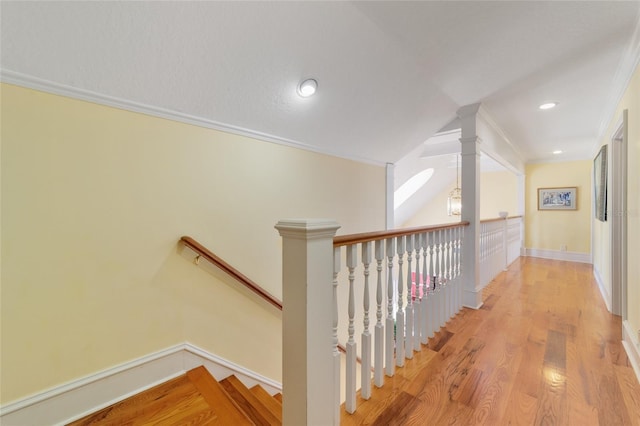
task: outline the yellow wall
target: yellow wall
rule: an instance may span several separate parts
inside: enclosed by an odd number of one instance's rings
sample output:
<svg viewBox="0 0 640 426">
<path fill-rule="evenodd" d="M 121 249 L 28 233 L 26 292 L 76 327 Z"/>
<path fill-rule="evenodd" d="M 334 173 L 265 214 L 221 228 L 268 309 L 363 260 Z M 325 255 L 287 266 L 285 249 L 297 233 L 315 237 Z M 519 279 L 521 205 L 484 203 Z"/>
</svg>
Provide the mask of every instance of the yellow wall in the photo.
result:
<svg viewBox="0 0 640 426">
<path fill-rule="evenodd" d="M 481 173 L 480 184 L 480 219 L 487 219 L 497 218 L 500 211 L 506 211 L 512 216 L 518 215 L 517 200 L 517 175 L 507 171 L 501 172 L 487 172 Z M 447 204 L 448 194 L 456 187 L 454 182 L 448 187 L 439 193 L 417 212 L 414 216 L 404 223 L 402 227 L 414 227 L 448 223 L 460 221 L 460 217 L 447 216 Z"/>
<path fill-rule="evenodd" d="M 627 199 L 627 241 L 628 259 L 627 273 L 628 287 L 627 302 L 628 320 L 632 330 L 640 330 L 640 263 L 636 260 L 640 258 L 640 66 L 635 72 L 600 143 L 602 145 L 609 144 L 624 110 L 628 110 L 628 147 L 627 164 L 628 176 Z M 610 244 L 610 222 L 601 222 L 593 219 L 594 231 L 594 267 L 600 271 L 603 280 L 611 292 L 610 276 L 611 264 L 609 256 Z"/>
<path fill-rule="evenodd" d="M 526 165 L 525 215 L 525 248 L 552 250 L 561 251 L 561 246 L 566 245 L 566 251 L 580 253 L 590 253 L 591 205 L 591 160 L 558 163 L 530 164 Z M 537 189 L 546 187 L 577 187 L 577 210 L 557 211 L 538 211 Z"/>
<path fill-rule="evenodd" d="M 436 195 L 427 203 L 414 215 L 401 226 L 404 227 L 414 227 L 459 222 L 461 218 L 458 216 L 448 216 L 447 211 L 447 200 L 449 192 L 455 188 L 455 181 L 450 186 Z"/>
<path fill-rule="evenodd" d="M 187 341 L 275 380 L 281 380 L 281 326 L 279 317 L 179 255 L 177 243 L 181 235 L 191 235 L 275 295 L 281 298 L 281 242 L 273 226 L 279 219 L 291 217 L 329 217 L 343 224 L 339 234 L 384 229 L 384 168 L 372 166 L 163 119 L 3 84 L 1 96 L 2 184 L 1 392 L 4 403 L 182 342 Z"/>
<path fill-rule="evenodd" d="M 507 171 L 499 172 L 485 172 L 481 173 L 480 219 L 491 219 L 499 217 L 499 211 L 506 211 L 511 216 L 515 216 L 519 214 L 517 201 L 518 189 L 518 179 L 516 175 Z"/>
</svg>

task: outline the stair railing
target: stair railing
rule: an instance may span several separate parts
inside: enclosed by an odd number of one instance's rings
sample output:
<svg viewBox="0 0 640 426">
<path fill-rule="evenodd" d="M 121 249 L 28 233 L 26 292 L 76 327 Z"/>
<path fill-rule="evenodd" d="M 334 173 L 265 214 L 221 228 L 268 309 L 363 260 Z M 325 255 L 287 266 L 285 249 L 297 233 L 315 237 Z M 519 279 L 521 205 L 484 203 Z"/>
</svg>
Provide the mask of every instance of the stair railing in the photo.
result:
<svg viewBox="0 0 640 426">
<path fill-rule="evenodd" d="M 513 216 L 511 217 L 489 219 L 480 221 L 480 239 L 479 243 L 480 251 L 479 255 L 480 269 L 480 283 L 482 288 L 489 284 L 499 273 L 507 269 L 508 265 L 520 256 L 520 248 L 522 244 L 522 232 L 521 228 L 522 220 L 522 216 Z"/>
<path fill-rule="evenodd" d="M 195 260 L 196 264 L 201 258 L 211 263 L 235 279 L 241 284 L 251 291 L 265 300 L 279 310 L 282 310 L 282 302 L 245 275 L 213 253 L 191 237 L 187 236 L 182 236 L 180 242 L 195 252 L 197 256 Z"/>
<path fill-rule="evenodd" d="M 182 244 L 190 249 L 196 254 L 195 263 L 199 264 L 200 259 L 204 259 L 234 278 L 241 284 L 261 298 L 268 302 L 280 311 L 284 310 L 282 302 L 259 285 L 222 259 L 213 253 L 203 245 L 191 237 L 187 236 L 183 236 L 180 240 Z M 341 353 L 346 353 L 345 345 L 339 344 L 338 349 Z M 358 362 L 361 362 L 358 357 Z"/>
<path fill-rule="evenodd" d="M 373 363 L 373 385 L 380 387 L 384 385 L 384 376 L 394 376 L 396 366 L 401 366 L 462 307 L 462 283 L 461 272 L 463 231 L 469 222 L 333 237 L 339 226 L 336 222 L 319 220 L 282 220 L 276 226 L 283 238 L 283 366 L 283 420 L 285 424 L 340 424 L 340 383 L 345 382 L 345 410 L 352 414 L 356 409 L 356 357 L 361 353 L 361 397 L 367 400 L 371 394 L 371 367 Z M 340 356 L 338 351 L 340 306 L 346 304 L 346 380 L 340 378 Z M 372 264 L 375 271 L 375 292 L 371 288 L 370 279 Z M 347 270 L 346 276 L 339 275 L 343 260 Z M 362 343 L 359 349 L 355 339 L 358 334 Z M 356 315 L 356 300 L 362 308 Z M 371 330 L 375 311 L 375 324 Z"/>
</svg>

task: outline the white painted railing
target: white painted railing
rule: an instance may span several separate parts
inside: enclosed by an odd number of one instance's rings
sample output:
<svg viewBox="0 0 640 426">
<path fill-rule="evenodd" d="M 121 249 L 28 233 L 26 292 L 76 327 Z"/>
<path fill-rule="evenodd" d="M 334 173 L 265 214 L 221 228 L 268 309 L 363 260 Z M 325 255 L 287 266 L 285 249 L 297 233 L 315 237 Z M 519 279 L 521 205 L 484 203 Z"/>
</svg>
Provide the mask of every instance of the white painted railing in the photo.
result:
<svg viewBox="0 0 640 426">
<path fill-rule="evenodd" d="M 480 265 L 480 283 L 482 288 L 488 284 L 511 263 L 520 256 L 520 248 L 522 244 L 521 231 L 522 216 L 491 219 L 480 221 L 480 251 L 479 255 Z"/>
<path fill-rule="evenodd" d="M 403 367 L 406 359 L 412 359 L 414 351 L 418 351 L 462 306 L 460 273 L 463 224 L 338 237 L 334 239 L 334 285 L 342 286 L 340 262 L 344 257 L 348 292 L 333 292 L 336 298 L 333 302 L 340 316 L 345 315 L 347 324 L 346 351 L 345 410 L 352 414 L 356 409 L 356 391 L 359 387 L 362 399 L 370 399 L 372 382 L 377 388 L 384 385 L 384 375 L 393 376 L 396 366 Z M 375 258 L 377 272 L 374 291 L 369 280 L 370 265 Z M 370 306 L 375 306 L 375 320 L 373 340 L 370 328 Z M 356 383 L 357 354 L 361 354 L 360 372 L 361 384 Z M 344 295 L 348 301 L 346 310 L 340 310 L 341 302 L 337 299 Z M 355 306 L 362 306 L 362 315 L 356 315 Z M 334 330 L 334 342 L 339 340 L 337 326 Z M 386 263 L 386 275 L 381 271 Z M 373 382 L 370 376 L 373 368 Z"/>
<path fill-rule="evenodd" d="M 522 216 L 516 216 L 507 218 L 507 266 L 514 262 L 520 256 L 523 245 L 523 231 Z"/>
<path fill-rule="evenodd" d="M 461 252 L 465 222 L 457 224 L 344 236 L 329 239 L 338 226 L 335 222 L 300 220 L 279 222 L 276 227 L 283 237 L 283 306 L 283 420 L 285 424 L 340 424 L 340 382 L 345 383 L 345 408 L 350 414 L 356 410 L 356 390 L 360 386 L 362 398 L 367 399 L 371 396 L 371 383 L 378 387 L 384 386 L 384 375 L 394 376 L 396 366 L 401 366 L 462 307 Z M 341 380 L 338 341 L 346 341 L 346 380 Z M 356 382 L 359 354 L 361 358 L 359 386 Z M 346 267 L 341 275 L 342 264 Z"/>
</svg>

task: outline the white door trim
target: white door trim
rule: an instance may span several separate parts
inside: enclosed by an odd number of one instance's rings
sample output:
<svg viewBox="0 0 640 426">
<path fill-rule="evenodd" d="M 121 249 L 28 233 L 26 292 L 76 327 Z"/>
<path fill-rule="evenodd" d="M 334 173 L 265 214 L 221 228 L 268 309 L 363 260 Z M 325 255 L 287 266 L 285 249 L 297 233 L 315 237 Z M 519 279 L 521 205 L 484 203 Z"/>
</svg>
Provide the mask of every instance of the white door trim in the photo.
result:
<svg viewBox="0 0 640 426">
<path fill-rule="evenodd" d="M 611 204 L 608 215 L 611 219 L 610 245 L 611 249 L 611 267 L 612 313 L 622 316 L 623 321 L 627 319 L 627 192 L 627 110 L 624 110 L 614 133 L 611 138 L 611 190 Z"/>
</svg>

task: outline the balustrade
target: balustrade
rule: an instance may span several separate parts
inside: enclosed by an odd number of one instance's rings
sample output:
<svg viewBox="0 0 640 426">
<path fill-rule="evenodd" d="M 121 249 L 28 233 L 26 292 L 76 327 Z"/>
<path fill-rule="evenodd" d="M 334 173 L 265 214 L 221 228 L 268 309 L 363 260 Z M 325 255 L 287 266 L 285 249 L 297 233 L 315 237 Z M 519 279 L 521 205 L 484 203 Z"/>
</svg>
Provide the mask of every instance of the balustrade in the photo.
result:
<svg viewBox="0 0 640 426">
<path fill-rule="evenodd" d="M 337 258 L 345 259 L 347 267 L 344 275 L 336 274 L 338 285 L 338 298 L 347 298 L 346 331 L 338 334 L 346 336 L 346 379 L 342 381 L 345 387 L 345 410 L 351 414 L 356 408 L 355 372 L 358 367 L 355 352 L 360 356 L 361 396 L 365 400 L 371 396 L 372 359 L 373 357 L 373 384 L 380 388 L 384 383 L 384 376 L 394 376 L 396 367 L 404 366 L 405 360 L 413 358 L 414 351 L 418 351 L 462 306 L 462 285 L 460 275 L 462 230 L 467 223 L 462 224 L 336 237 L 334 243 Z M 372 297 L 369 288 L 370 266 L 372 259 L 371 245 L 375 247 L 375 259 L 377 267 L 377 282 L 374 302 L 376 306 L 375 338 L 372 343 L 369 328 L 369 308 Z M 362 345 L 358 348 L 355 343 L 354 330 L 355 318 L 362 315 L 361 339 Z M 338 310 L 346 304 L 336 299 L 334 309 Z M 356 314 L 353 310 L 353 306 L 363 306 L 362 313 Z M 383 289 L 383 282 L 386 273 L 386 295 Z M 382 267 L 386 259 L 386 271 Z M 334 271 L 341 269 L 334 266 Z"/>
<path fill-rule="evenodd" d="M 306 424 L 339 424 L 340 391 L 336 387 L 343 384 L 345 410 L 352 414 L 357 408 L 356 390 L 359 386 L 363 400 L 371 398 L 372 386 L 384 386 L 385 376 L 394 377 L 396 367 L 401 367 L 451 318 L 463 307 L 462 261 L 463 235 L 468 222 L 439 226 L 332 237 L 338 226 L 334 222 L 282 221 L 277 227 L 284 239 L 283 250 L 284 263 L 283 280 L 284 309 L 283 319 L 285 370 L 290 368 L 286 361 L 291 339 L 286 330 L 305 341 L 299 343 L 308 348 L 293 351 L 306 356 L 306 368 L 318 368 L 322 365 L 333 366 L 333 376 L 329 375 L 333 388 L 328 390 L 333 405 L 328 416 L 306 404 L 310 397 L 296 396 L 288 400 L 287 379 L 289 372 L 284 375 L 283 387 L 285 419 Z M 518 256 L 521 237 L 521 217 L 481 221 L 480 244 L 481 277 L 484 285 Z M 295 295 L 297 301 L 306 300 L 306 310 L 314 304 L 313 316 L 301 314 L 304 309 L 290 308 L 295 315 L 288 316 L 287 294 Z M 309 353 L 309 339 L 326 341 L 328 361 L 321 362 L 324 352 L 313 355 Z M 324 253 L 320 263 L 299 253 L 311 251 L 316 256 L 324 249 L 330 254 L 334 247 L 329 263 Z M 286 325 L 291 317 L 304 322 L 307 331 L 301 334 L 298 328 Z M 287 401 L 306 405 L 307 413 L 293 409 Z M 317 321 L 326 324 L 326 334 L 310 324 Z M 326 293 L 308 289 L 310 285 L 330 288 Z M 346 342 L 346 356 L 338 351 L 339 342 Z M 317 273 L 327 269 L 325 285 Z M 341 359 L 344 355 L 345 373 L 341 378 Z M 304 391 L 310 392 L 309 372 Z M 375 292 L 371 287 L 375 268 Z M 375 325 L 371 326 L 374 307 L 375 305 Z M 319 380 L 318 372 L 313 373 L 314 380 Z M 303 251 L 300 239 L 308 246 Z M 357 384 L 357 372 L 361 380 Z M 300 286 L 308 288 L 301 292 Z"/>
<path fill-rule="evenodd" d="M 522 217 L 517 216 L 515 217 L 484 220 L 480 222 L 480 281 L 481 287 L 484 287 L 496 277 L 501 271 L 506 270 L 507 266 L 520 256 L 521 237 L 521 227 Z"/>
</svg>

